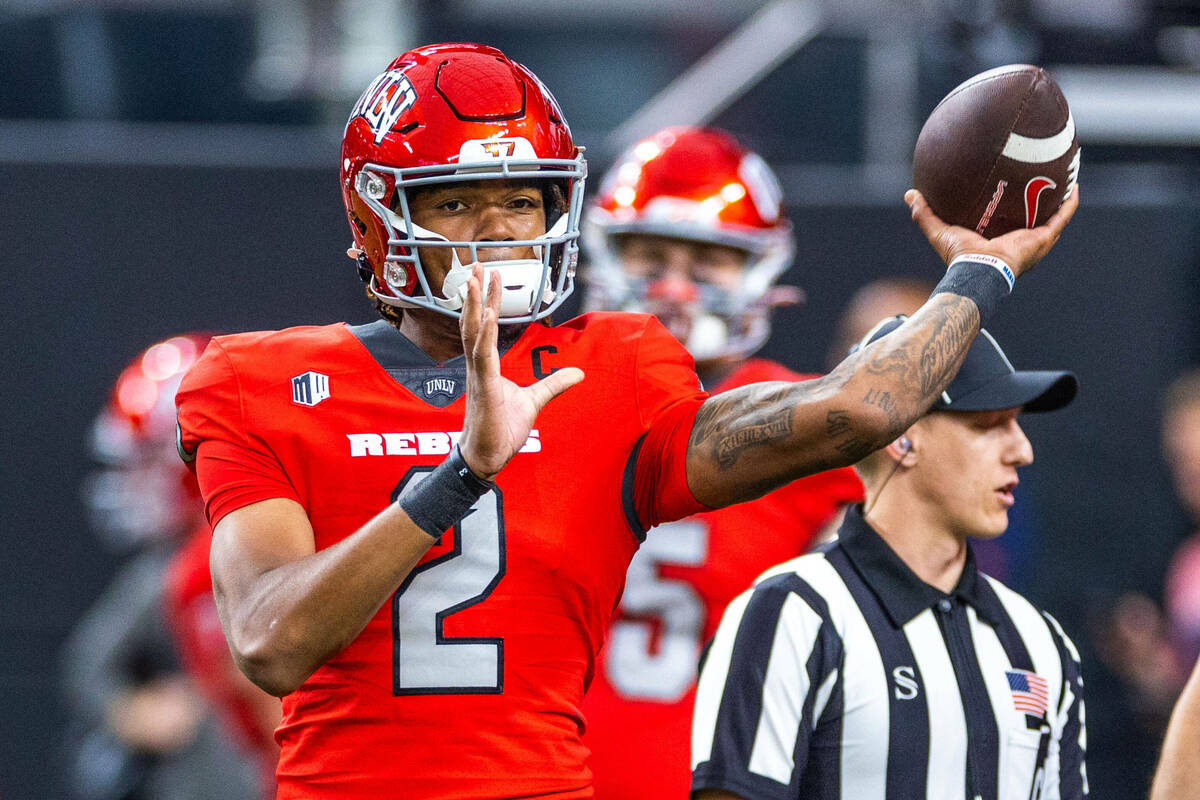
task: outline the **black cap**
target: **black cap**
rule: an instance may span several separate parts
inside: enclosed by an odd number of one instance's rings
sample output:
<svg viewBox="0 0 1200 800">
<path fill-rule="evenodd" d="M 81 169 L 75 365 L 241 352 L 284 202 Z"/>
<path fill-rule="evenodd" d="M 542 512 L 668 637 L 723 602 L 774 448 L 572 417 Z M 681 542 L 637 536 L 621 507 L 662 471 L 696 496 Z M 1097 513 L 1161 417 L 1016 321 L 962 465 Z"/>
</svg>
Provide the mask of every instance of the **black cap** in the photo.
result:
<svg viewBox="0 0 1200 800">
<path fill-rule="evenodd" d="M 1073 373 L 1060 371 L 1016 371 L 992 335 L 981 328 L 956 376 L 932 406 L 932 410 L 953 410 L 966 411 L 997 410 L 1019 407 L 1028 412 L 1041 412 L 1057 410 L 1069 404 L 1077 394 L 1078 382 Z M 907 318 L 902 315 L 885 319 L 875 326 L 851 352 L 875 341 L 898 328 Z"/>
</svg>

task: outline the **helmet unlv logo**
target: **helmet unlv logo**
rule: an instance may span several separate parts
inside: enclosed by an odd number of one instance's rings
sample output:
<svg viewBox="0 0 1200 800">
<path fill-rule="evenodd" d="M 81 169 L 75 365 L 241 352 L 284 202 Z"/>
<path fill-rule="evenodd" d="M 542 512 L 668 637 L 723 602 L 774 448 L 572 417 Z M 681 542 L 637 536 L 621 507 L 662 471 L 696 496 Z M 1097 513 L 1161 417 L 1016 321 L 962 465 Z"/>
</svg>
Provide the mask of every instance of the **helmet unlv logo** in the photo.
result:
<svg viewBox="0 0 1200 800">
<path fill-rule="evenodd" d="M 351 112 L 350 120 L 360 117 L 367 121 L 374 135 L 374 141 L 376 145 L 380 144 L 404 112 L 413 106 L 417 100 L 417 94 L 409 79 L 399 70 L 389 70 L 378 76 L 361 96 Z"/>
</svg>

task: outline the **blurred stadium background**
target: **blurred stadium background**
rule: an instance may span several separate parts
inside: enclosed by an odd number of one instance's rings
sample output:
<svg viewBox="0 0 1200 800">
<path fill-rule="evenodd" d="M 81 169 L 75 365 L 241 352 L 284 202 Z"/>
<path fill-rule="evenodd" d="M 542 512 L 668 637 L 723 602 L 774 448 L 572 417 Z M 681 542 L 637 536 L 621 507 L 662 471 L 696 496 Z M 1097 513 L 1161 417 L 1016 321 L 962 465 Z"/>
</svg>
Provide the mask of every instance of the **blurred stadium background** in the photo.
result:
<svg viewBox="0 0 1200 800">
<path fill-rule="evenodd" d="M 837 316 L 856 287 L 883 275 L 937 276 L 939 266 L 902 205 L 912 147 L 923 118 L 949 89 L 979 70 L 1011 62 L 1040 63 L 1057 76 L 1073 109 L 1083 150 L 1082 207 L 1059 247 L 1007 302 L 994 328 L 1018 366 L 1075 369 L 1082 394 L 1071 410 L 1026 422 L 1038 456 L 1022 480 L 1019 528 L 1008 550 L 1008 581 L 1054 612 L 1085 650 L 1091 778 L 1096 798 L 1143 797 L 1159 740 L 1126 691 L 1095 654 L 1112 599 L 1131 589 L 1159 596 L 1167 559 L 1189 529 L 1172 495 L 1159 452 L 1159 392 L 1180 368 L 1200 361 L 1200 4 L 1194 0 L 655 0 L 406 0 L 160 0 L 6 0 L 0 7 L 0 317 L 3 333 L 0 522 L 0 799 L 60 797 L 64 714 L 59 685 L 61 642 L 119 564 L 88 526 L 79 489 L 91 467 L 85 435 L 119 369 L 148 344 L 185 329 L 232 331 L 373 317 L 345 251 L 349 238 L 337 188 L 338 145 L 344 119 L 358 92 L 396 53 L 431 40 L 464 40 L 491 43 L 532 68 L 556 93 L 598 179 L 619 149 L 664 123 L 707 122 L 729 129 L 777 168 L 799 239 L 799 255 L 785 281 L 806 288 L 807 306 L 780 312 L 767 354 L 803 371 L 822 370 Z"/>
</svg>

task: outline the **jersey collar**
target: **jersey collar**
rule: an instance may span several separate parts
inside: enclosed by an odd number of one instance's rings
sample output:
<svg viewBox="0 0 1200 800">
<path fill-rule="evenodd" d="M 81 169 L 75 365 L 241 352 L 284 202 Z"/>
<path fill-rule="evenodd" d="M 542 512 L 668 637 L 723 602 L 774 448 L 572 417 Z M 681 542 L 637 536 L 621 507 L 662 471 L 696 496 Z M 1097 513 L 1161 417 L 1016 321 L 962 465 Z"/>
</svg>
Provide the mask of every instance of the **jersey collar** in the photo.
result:
<svg viewBox="0 0 1200 800">
<path fill-rule="evenodd" d="M 456 356 L 440 365 L 390 323 L 383 319 L 364 325 L 347 326 L 350 332 L 359 340 L 372 356 L 387 371 L 443 366 L 461 367 L 463 363 L 463 355 Z"/>
<path fill-rule="evenodd" d="M 466 393 L 466 362 L 462 354 L 441 363 L 437 362 L 386 320 L 379 320 L 369 324 L 353 326 L 348 325 L 347 329 L 359 342 L 380 367 L 396 382 L 422 401 L 436 408 L 446 408 Z M 514 337 L 509 338 L 501 347 L 501 356 L 510 351 L 517 341 L 523 340 L 531 326 L 526 326 Z"/>
<path fill-rule="evenodd" d="M 360 325 L 347 325 L 347 329 L 359 340 L 377 362 L 387 371 L 444 366 L 463 367 L 465 357 L 461 354 L 439 364 L 389 322 L 381 319 L 371 323 Z M 524 325 L 515 336 L 500 338 L 499 351 L 502 357 L 527 334 L 533 325 Z"/>
<path fill-rule="evenodd" d="M 981 618 L 994 627 L 1000 624 L 1005 617 L 1000 601 L 987 581 L 979 572 L 969 545 L 962 575 L 957 585 L 948 595 L 921 580 L 863 518 L 862 505 L 858 504 L 848 509 L 835 546 L 842 549 L 864 581 L 869 586 L 896 627 L 901 627 L 925 610 L 936 606 L 944 599 L 959 600 L 973 607 Z"/>
</svg>

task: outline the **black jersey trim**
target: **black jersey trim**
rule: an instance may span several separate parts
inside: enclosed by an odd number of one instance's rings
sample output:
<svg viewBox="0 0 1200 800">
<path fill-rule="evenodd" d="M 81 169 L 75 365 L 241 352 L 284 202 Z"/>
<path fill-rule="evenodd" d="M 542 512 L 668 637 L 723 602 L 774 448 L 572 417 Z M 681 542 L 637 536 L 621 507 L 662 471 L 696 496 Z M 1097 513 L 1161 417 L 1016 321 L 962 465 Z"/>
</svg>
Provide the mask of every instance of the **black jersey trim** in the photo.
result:
<svg viewBox="0 0 1200 800">
<path fill-rule="evenodd" d="M 348 325 L 347 329 L 360 341 L 374 359 L 387 371 L 411 369 L 426 369 L 440 365 L 386 320 L 380 320 L 364 325 Z M 462 364 L 464 356 L 460 355 L 442 363 L 444 365 Z"/>
<path fill-rule="evenodd" d="M 1059 625 L 1052 615 L 1043 611 L 1042 615 L 1048 627 L 1062 666 L 1063 684 L 1058 711 L 1069 715 L 1062 729 L 1059 740 L 1059 781 L 1060 797 L 1064 800 L 1077 800 L 1088 797 L 1089 793 L 1084 778 L 1085 751 L 1079 742 L 1085 720 L 1081 709 L 1084 704 L 1082 666 L 1069 649 Z M 1063 709 L 1068 686 L 1073 696 L 1071 706 Z"/>
<path fill-rule="evenodd" d="M 460 355 L 439 364 L 384 319 L 370 324 L 347 327 L 365 348 L 369 354 L 391 378 L 425 403 L 438 408 L 446 408 L 466 393 L 466 370 L 464 357 Z"/>
<path fill-rule="evenodd" d="M 647 434 L 643 434 L 636 442 L 627 460 L 623 473 L 621 493 L 623 510 L 628 527 L 640 545 L 645 541 L 647 531 L 639 517 L 634 496 L 634 487 L 638 457 L 645 440 Z"/>
</svg>

